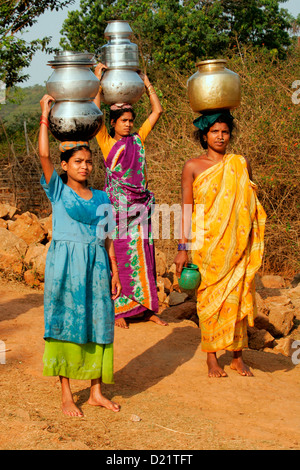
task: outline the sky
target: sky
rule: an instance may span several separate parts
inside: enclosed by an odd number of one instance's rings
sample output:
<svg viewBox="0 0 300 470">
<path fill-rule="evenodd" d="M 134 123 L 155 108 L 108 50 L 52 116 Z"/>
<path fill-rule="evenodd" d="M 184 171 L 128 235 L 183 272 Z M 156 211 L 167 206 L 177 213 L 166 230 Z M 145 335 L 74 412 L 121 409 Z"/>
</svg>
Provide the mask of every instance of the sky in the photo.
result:
<svg viewBox="0 0 300 470">
<path fill-rule="evenodd" d="M 75 0 L 74 4 L 59 11 L 48 12 L 40 16 L 37 23 L 25 32 L 21 37 L 27 41 L 48 36 L 52 36 L 51 46 L 59 48 L 60 32 L 62 25 L 68 14 L 68 11 L 79 9 L 80 0 Z M 53 60 L 53 56 L 38 51 L 34 57 L 29 68 L 23 70 L 24 74 L 30 74 L 30 78 L 26 81 L 19 85 L 22 87 L 32 86 L 36 84 L 44 85 L 54 70 L 49 66 L 46 65 L 49 60 Z M 281 4 L 281 7 L 288 9 L 291 14 L 296 17 L 300 14 L 300 0 L 289 0 L 286 2 Z"/>
</svg>

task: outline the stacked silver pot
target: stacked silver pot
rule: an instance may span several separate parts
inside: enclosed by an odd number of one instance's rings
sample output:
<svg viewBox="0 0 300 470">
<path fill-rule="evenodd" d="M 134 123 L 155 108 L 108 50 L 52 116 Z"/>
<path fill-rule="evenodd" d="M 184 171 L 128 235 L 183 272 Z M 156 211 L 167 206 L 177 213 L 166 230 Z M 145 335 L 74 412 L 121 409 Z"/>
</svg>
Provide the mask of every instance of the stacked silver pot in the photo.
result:
<svg viewBox="0 0 300 470">
<path fill-rule="evenodd" d="M 54 57 L 54 60 L 48 63 L 54 70 L 46 84 L 47 92 L 55 99 L 55 103 L 51 109 L 49 117 L 49 128 L 54 137 L 60 141 L 72 141 L 89 140 L 96 135 L 101 126 L 103 117 L 102 113 L 93 101 L 98 92 L 100 84 L 99 80 L 91 70 L 91 67 L 95 65 L 94 59 L 92 54 L 67 51 L 63 51 Z"/>
<path fill-rule="evenodd" d="M 139 61 L 138 48 L 137 44 L 131 42 L 130 38 L 133 32 L 130 26 L 126 21 L 115 20 L 109 22 L 105 30 L 104 35 L 109 42 L 101 48 L 101 62 L 107 66 L 106 70 L 101 81 L 102 91 L 101 101 L 109 105 L 117 103 L 128 103 L 132 104 L 137 102 L 142 95 L 145 89 L 144 84 L 137 72 L 139 68 Z"/>
</svg>

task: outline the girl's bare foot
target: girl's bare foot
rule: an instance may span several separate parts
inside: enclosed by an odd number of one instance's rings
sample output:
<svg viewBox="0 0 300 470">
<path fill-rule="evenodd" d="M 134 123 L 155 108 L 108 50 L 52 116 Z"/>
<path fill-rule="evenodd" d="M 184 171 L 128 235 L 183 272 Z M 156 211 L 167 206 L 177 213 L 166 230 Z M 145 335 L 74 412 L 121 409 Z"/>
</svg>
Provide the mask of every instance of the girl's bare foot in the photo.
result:
<svg viewBox="0 0 300 470">
<path fill-rule="evenodd" d="M 227 377 L 227 375 L 225 371 L 220 367 L 217 360 L 216 353 L 207 353 L 207 354 L 208 376 L 211 377 L 216 378 Z"/>
<path fill-rule="evenodd" d="M 235 350 L 234 355 L 232 362 L 230 366 L 232 370 L 236 370 L 240 375 L 245 376 L 253 376 L 253 374 L 250 369 L 244 362 L 242 356 L 242 351 L 236 351 Z"/>
<path fill-rule="evenodd" d="M 107 409 L 111 410 L 115 412 L 119 412 L 120 410 L 120 406 L 116 403 L 112 401 L 111 401 L 103 396 L 93 397 L 90 396 L 88 403 L 89 404 L 93 406 L 101 406 Z"/>
<path fill-rule="evenodd" d="M 92 405 L 93 406 L 101 406 L 107 409 L 111 410 L 115 412 L 119 412 L 120 410 L 120 405 L 104 397 L 101 392 L 101 388 L 100 379 L 94 379 L 96 380 L 92 380 L 92 381 L 89 400 L 88 399 L 88 404 Z"/>
<path fill-rule="evenodd" d="M 74 417 L 76 416 L 81 417 L 84 415 L 83 414 L 75 404 L 73 400 L 72 392 L 71 392 L 69 380 L 68 378 L 60 376 L 60 380 L 62 389 L 62 410 L 65 415 Z"/>
<path fill-rule="evenodd" d="M 83 417 L 83 414 L 75 404 L 73 400 L 69 401 L 63 401 L 62 404 L 62 410 L 65 415 L 73 417 Z"/>
</svg>

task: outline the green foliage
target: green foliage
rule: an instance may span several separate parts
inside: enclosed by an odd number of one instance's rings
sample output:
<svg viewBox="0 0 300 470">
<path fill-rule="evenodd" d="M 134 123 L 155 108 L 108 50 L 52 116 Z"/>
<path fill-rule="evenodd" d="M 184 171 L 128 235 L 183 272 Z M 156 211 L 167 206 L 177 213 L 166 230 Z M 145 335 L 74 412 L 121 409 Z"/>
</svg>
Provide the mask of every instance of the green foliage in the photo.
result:
<svg viewBox="0 0 300 470">
<path fill-rule="evenodd" d="M 17 155 L 23 155 L 26 149 L 25 142 L 25 136 L 24 121 L 26 121 L 26 127 L 27 133 L 32 142 L 36 140 L 39 126 L 39 119 L 41 112 L 39 101 L 46 91 L 45 87 L 36 85 L 32 87 L 21 88 L 15 87 L 9 91 L 8 99 L 5 105 L 1 106 L 0 111 L 0 147 L 1 145 L 0 159 L 7 157 L 11 151 L 11 143 L 13 143 L 13 148 Z"/>
<path fill-rule="evenodd" d="M 259 47 L 264 47 L 281 58 L 286 54 L 286 50 L 292 43 L 289 33 L 296 20 L 285 10 L 279 8 L 278 0 L 206 0 L 202 1 L 188 0 L 183 1 L 179 0 L 106 0 L 95 2 L 91 0 L 81 0 L 80 10 L 69 12 L 67 20 L 63 23 L 61 46 L 65 49 L 77 50 L 81 51 L 86 50 L 98 54 L 102 45 L 106 43 L 104 32 L 108 21 L 115 19 L 128 20 L 135 34 L 135 40 L 140 47 L 142 65 L 148 69 L 166 68 L 171 66 L 181 70 L 190 70 L 198 60 L 219 57 L 225 49 L 250 44 Z"/>
<path fill-rule="evenodd" d="M 45 86 L 36 85 L 31 87 L 21 88 L 16 87 L 9 92 L 7 103 L 0 108 L 0 116 L 5 126 L 7 134 L 12 137 L 20 130 L 23 131 L 23 121 L 26 119 L 30 129 L 31 125 L 28 123 L 32 122 L 32 127 L 36 129 L 39 121 L 38 120 L 41 110 L 39 102 L 42 97 L 46 92 Z M 0 132 L 0 141 L 2 140 Z"/>
<path fill-rule="evenodd" d="M 4 81 L 7 87 L 11 87 L 16 84 L 24 81 L 29 77 L 22 74 L 22 69 L 29 66 L 32 59 L 37 50 L 44 50 L 48 52 L 53 52 L 52 48 L 47 47 L 51 41 L 51 37 L 38 38 L 28 43 L 23 39 L 17 36 L 18 33 L 37 22 L 37 18 L 47 10 L 58 10 L 73 2 L 73 0 L 58 1 L 54 0 L 2 0 L 0 4 L 0 80 Z"/>
</svg>

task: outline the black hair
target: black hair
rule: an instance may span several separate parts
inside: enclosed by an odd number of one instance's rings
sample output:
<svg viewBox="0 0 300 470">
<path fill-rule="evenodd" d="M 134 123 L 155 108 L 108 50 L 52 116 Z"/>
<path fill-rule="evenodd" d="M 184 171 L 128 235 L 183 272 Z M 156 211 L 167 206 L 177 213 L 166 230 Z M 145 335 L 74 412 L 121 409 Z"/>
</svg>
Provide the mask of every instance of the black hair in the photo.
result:
<svg viewBox="0 0 300 470">
<path fill-rule="evenodd" d="M 90 148 L 91 147 L 85 146 L 87 145 L 83 145 L 81 146 L 75 147 L 67 150 L 63 152 L 61 152 L 60 156 L 60 160 L 61 162 L 64 161 L 67 163 L 72 156 L 77 152 L 84 149 L 88 150 L 92 156 L 92 152 Z M 67 172 L 64 171 L 60 176 L 64 184 L 65 183 L 66 184 L 68 179 Z"/>
<path fill-rule="evenodd" d="M 194 132 L 194 136 L 195 140 L 200 141 L 201 147 L 202 145 L 203 149 L 207 150 L 208 146 L 206 140 L 204 140 L 204 136 L 206 136 L 210 128 L 216 123 L 226 123 L 228 126 L 230 134 L 230 139 L 232 136 L 233 130 L 235 129 L 235 125 L 233 121 L 230 117 L 225 114 L 223 114 L 217 118 L 215 122 L 211 125 L 202 130 L 198 129 Z"/>
<path fill-rule="evenodd" d="M 113 121 L 116 122 L 123 114 L 127 112 L 131 112 L 134 120 L 136 116 L 136 115 L 133 109 L 130 107 L 126 108 L 125 106 L 125 108 L 121 108 L 116 110 L 110 110 L 109 122 Z M 115 129 L 112 127 L 111 127 L 109 132 L 109 136 L 114 137 L 115 133 Z"/>
</svg>

